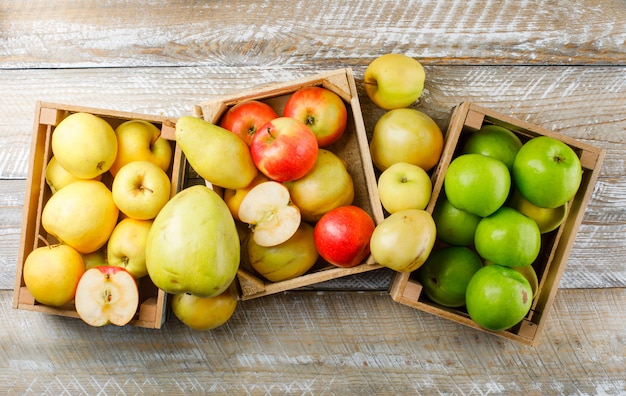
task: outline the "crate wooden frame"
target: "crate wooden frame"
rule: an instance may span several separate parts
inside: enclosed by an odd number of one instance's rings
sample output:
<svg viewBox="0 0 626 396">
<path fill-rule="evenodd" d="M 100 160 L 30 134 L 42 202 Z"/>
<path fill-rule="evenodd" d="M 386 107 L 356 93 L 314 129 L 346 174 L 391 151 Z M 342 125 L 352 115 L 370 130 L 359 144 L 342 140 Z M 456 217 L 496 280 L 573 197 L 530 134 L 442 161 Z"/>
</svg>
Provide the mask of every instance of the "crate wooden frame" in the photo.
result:
<svg viewBox="0 0 626 396">
<path fill-rule="evenodd" d="M 462 310 L 443 307 L 432 302 L 422 295 L 422 285 L 408 273 L 397 273 L 390 288 L 390 295 L 394 301 L 444 318 L 478 330 L 490 333 L 527 345 L 533 346 L 537 345 L 549 311 L 557 292 L 560 279 L 564 271 L 587 205 L 590 199 L 605 156 L 605 150 L 590 145 L 532 124 L 507 116 L 472 103 L 464 102 L 454 108 L 448 128 L 442 157 L 433 175 L 433 195 L 428 208 L 432 212 L 443 187 L 444 175 L 451 161 L 461 147 L 465 135 L 479 129 L 484 123 L 497 125 L 510 129 L 524 141 L 530 138 L 543 135 L 553 137 L 571 146 L 580 158 L 583 170 L 582 183 L 575 197 L 569 202 L 567 217 L 558 229 L 542 237 L 542 251 L 538 260 L 533 264 L 538 271 L 539 286 L 529 314 L 517 325 L 508 330 L 495 332 L 484 329 L 478 325 Z"/>
<path fill-rule="evenodd" d="M 94 114 L 104 119 L 111 124 L 113 128 L 127 120 L 138 119 L 152 123 L 161 129 L 161 136 L 172 142 L 173 156 L 168 174 L 172 183 L 172 197 L 179 189 L 181 153 L 174 139 L 175 118 L 109 110 L 73 105 L 44 102 L 39 101 L 36 107 L 30 157 L 22 219 L 20 243 L 14 291 L 13 308 L 33 311 L 60 316 L 79 318 L 72 302 L 60 307 L 54 307 L 42 304 L 36 301 L 25 286 L 22 273 L 24 262 L 29 253 L 36 248 L 44 245 L 39 236 L 48 239 L 48 235 L 41 225 L 41 214 L 43 207 L 52 194 L 45 180 L 45 171 L 47 163 L 52 156 L 51 137 L 56 126 L 71 113 L 84 112 Z M 148 328 L 160 328 L 165 321 L 167 310 L 167 294 L 155 286 L 146 275 L 140 282 L 140 305 L 135 316 L 129 325 Z"/>
<path fill-rule="evenodd" d="M 228 108 L 238 103 L 249 100 L 259 100 L 269 104 L 281 115 L 288 96 L 300 88 L 308 86 L 322 86 L 338 94 L 344 102 L 348 110 L 348 124 L 343 136 L 335 143 L 328 148 L 332 151 L 341 150 L 349 153 L 354 161 L 346 161 L 354 179 L 356 171 L 360 174 L 355 182 L 355 204 L 366 210 L 377 225 L 384 217 L 378 194 L 375 175 L 354 76 L 350 67 L 316 74 L 312 76 L 290 81 L 274 84 L 261 88 L 226 96 L 194 106 L 194 115 L 212 123 L 218 123 L 221 116 Z M 351 268 L 339 268 L 326 263 L 320 258 L 314 269 L 303 275 L 292 279 L 278 282 L 269 282 L 244 265 L 246 260 L 244 248 L 245 243 L 242 238 L 242 264 L 239 269 L 237 276 L 241 300 L 247 300 L 315 284 L 325 281 L 381 268 L 370 255 L 363 263 Z"/>
</svg>

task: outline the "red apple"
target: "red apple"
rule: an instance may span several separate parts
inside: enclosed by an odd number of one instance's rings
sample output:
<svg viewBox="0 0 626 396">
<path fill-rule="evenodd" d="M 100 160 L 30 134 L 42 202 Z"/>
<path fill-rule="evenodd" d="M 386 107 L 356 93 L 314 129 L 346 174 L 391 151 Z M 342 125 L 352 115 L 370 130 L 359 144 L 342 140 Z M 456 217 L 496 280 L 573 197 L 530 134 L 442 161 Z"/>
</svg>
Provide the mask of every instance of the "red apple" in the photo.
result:
<svg viewBox="0 0 626 396">
<path fill-rule="evenodd" d="M 314 231 L 314 241 L 319 254 L 327 261 L 335 266 L 348 268 L 356 266 L 364 260 L 370 253 L 370 239 L 375 227 L 374 221 L 366 211 L 354 205 L 349 205 L 333 209 L 322 216 L 315 226 Z"/>
<path fill-rule="evenodd" d="M 237 104 L 229 108 L 222 116 L 219 122 L 219 126 L 228 130 L 238 136 L 250 147 L 252 138 L 258 129 L 268 122 L 279 117 L 275 110 L 266 103 L 254 100 L 249 100 Z"/>
<path fill-rule="evenodd" d="M 91 268 L 85 272 L 78 283 L 75 295 L 75 308 L 80 318 L 86 323 L 92 326 L 103 326 L 109 324 L 122 326 L 130 322 L 134 317 L 139 305 L 139 294 L 137 284 L 132 275 L 122 267 L 108 266 L 100 266 Z"/>
<path fill-rule="evenodd" d="M 253 162 L 261 172 L 274 181 L 283 182 L 295 180 L 301 178 L 314 166 L 318 151 L 318 144 L 314 133 L 302 122 L 290 117 L 279 117 L 267 123 L 256 132 L 252 139 L 250 148 Z"/>
<path fill-rule="evenodd" d="M 316 136 L 319 147 L 324 147 L 333 143 L 341 137 L 345 130 L 347 122 L 347 110 L 343 101 L 337 94 L 330 90 L 319 86 L 302 87 L 293 93 L 289 98 L 285 106 L 283 116 L 295 118 L 305 123 L 312 131 Z"/>
</svg>

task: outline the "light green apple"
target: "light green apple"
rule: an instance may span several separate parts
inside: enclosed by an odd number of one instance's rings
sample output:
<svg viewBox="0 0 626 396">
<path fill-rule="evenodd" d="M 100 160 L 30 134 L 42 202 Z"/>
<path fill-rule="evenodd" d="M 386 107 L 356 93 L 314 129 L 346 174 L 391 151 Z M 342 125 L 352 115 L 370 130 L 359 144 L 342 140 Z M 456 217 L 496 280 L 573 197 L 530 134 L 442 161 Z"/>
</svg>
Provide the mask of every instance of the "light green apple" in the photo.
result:
<svg viewBox="0 0 626 396">
<path fill-rule="evenodd" d="M 511 268 L 494 264 L 482 267 L 471 277 L 466 290 L 466 307 L 470 318 L 480 326 L 490 331 L 501 331 L 511 328 L 522 320 L 527 314 L 531 308 L 533 292 L 528 281 L 523 275 Z"/>
<path fill-rule="evenodd" d="M 392 165 L 380 174 L 377 185 L 380 201 L 387 212 L 392 213 L 406 209 L 425 209 L 429 203 L 432 193 L 432 183 L 430 177 L 425 170 L 416 165 L 403 162 L 399 162 Z"/>
<path fill-rule="evenodd" d="M 482 217 L 486 217 L 493 213 L 503 205 L 509 194 L 511 183 L 510 171 L 502 161 L 478 154 L 464 154 L 453 159 L 448 168 L 444 177 L 444 187 L 447 198 L 451 204 L 457 208 Z"/>
<path fill-rule="evenodd" d="M 368 96 L 375 104 L 384 109 L 388 110 L 407 107 L 417 101 L 421 95 L 424 87 L 425 77 L 425 72 L 421 64 L 415 59 L 405 55 L 389 53 L 378 57 L 369 64 L 364 74 L 365 89 Z"/>
<path fill-rule="evenodd" d="M 484 259 L 503 266 L 514 267 L 531 265 L 538 255 L 541 247 L 541 235 L 538 227 L 534 220 L 509 207 L 502 207 L 493 214 L 482 219 L 477 226 L 475 233 L 475 248 L 479 255 Z"/>
<path fill-rule="evenodd" d="M 487 124 L 482 127 L 476 132 L 472 133 L 464 145 L 463 149 L 463 153 L 472 153 L 484 155 L 498 159 L 505 163 L 508 169 L 512 169 L 513 163 L 516 155 L 522 145 L 521 140 L 510 130 L 500 126 Z"/>
<path fill-rule="evenodd" d="M 226 323 L 232 316 L 237 306 L 237 300 L 229 288 L 220 294 L 212 297 L 203 297 L 197 296 L 187 293 L 181 293 L 173 296 L 171 300 L 171 307 L 174 314 L 182 323 L 195 330 L 201 331 L 212 330 Z"/>
<path fill-rule="evenodd" d="M 575 152 L 570 146 L 555 138 L 547 136 L 540 136 L 527 141 L 518 152 L 513 167 L 512 174 L 515 185 L 523 196 L 529 201 L 537 206 L 547 208 L 555 208 L 561 206 L 574 197 L 580 186 L 582 178 L 582 169 L 580 160 Z"/>
</svg>

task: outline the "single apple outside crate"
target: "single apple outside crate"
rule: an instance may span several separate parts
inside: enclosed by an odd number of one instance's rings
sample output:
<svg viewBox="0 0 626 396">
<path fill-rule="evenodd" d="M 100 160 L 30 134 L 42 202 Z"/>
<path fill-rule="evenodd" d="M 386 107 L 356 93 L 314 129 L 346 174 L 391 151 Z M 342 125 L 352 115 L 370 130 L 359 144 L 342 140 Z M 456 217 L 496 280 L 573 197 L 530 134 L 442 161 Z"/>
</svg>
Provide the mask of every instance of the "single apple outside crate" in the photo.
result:
<svg viewBox="0 0 626 396">
<path fill-rule="evenodd" d="M 151 123 L 161 130 L 161 136 L 169 140 L 172 146 L 173 157 L 168 172 L 171 182 L 171 197 L 178 191 L 180 176 L 181 152 L 174 140 L 174 127 L 176 119 L 166 117 L 99 109 L 87 107 L 62 104 L 38 102 L 36 108 L 30 160 L 23 211 L 20 246 L 19 250 L 14 293 L 14 308 L 40 312 L 54 315 L 78 318 L 73 302 L 61 307 L 47 306 L 36 301 L 26 288 L 22 272 L 25 260 L 29 253 L 35 249 L 44 245 L 42 238 L 51 243 L 57 242 L 54 238 L 46 233 L 41 224 L 41 215 L 44 206 L 52 194 L 45 178 L 46 166 L 52 155 L 51 138 L 56 126 L 70 114 L 81 112 L 91 113 L 104 119 L 114 128 L 128 120 L 143 120 Z M 148 328 L 160 328 L 166 319 L 166 293 L 159 289 L 145 276 L 139 280 L 139 308 L 130 325 Z M 107 183 L 107 173 L 103 177 L 103 182 Z"/>
<path fill-rule="evenodd" d="M 539 342 L 540 336 L 556 294 L 561 276 L 564 270 L 580 224 L 583 218 L 587 204 L 591 197 L 605 155 L 605 151 L 574 139 L 484 108 L 472 103 L 462 103 L 453 110 L 446 136 L 443 154 L 432 176 L 433 184 L 432 198 L 427 209 L 432 213 L 438 198 L 442 193 L 444 178 L 447 168 L 454 157 L 459 154 L 468 136 L 485 125 L 492 124 L 507 128 L 515 133 L 524 142 L 534 137 L 544 135 L 553 137 L 569 145 L 579 156 L 583 170 L 582 182 L 576 195 L 569 203 L 567 216 L 559 228 L 542 236 L 542 249 L 538 258 L 532 265 L 537 273 L 539 283 L 537 292 L 529 313 L 519 324 L 506 331 L 491 332 L 482 328 L 472 320 L 464 309 L 451 309 L 438 305 L 427 298 L 422 292 L 422 287 L 414 273 L 397 273 L 389 290 L 393 300 L 400 303 L 482 331 L 488 332 L 527 345 L 536 346 Z"/>
<path fill-rule="evenodd" d="M 319 74 L 296 80 L 270 85 L 266 87 L 224 97 L 195 106 L 195 115 L 209 122 L 217 124 L 227 109 L 241 102 L 249 100 L 258 100 L 269 104 L 279 115 L 283 114 L 285 104 L 290 95 L 300 88 L 310 86 L 321 86 L 335 92 L 344 102 L 348 111 L 348 120 L 345 132 L 340 139 L 327 148 L 344 160 L 353 179 L 355 192 L 354 204 L 367 211 L 377 225 L 384 216 L 378 195 L 375 175 L 354 77 L 351 69 L 345 68 Z M 313 268 L 305 274 L 292 279 L 276 282 L 270 282 L 264 279 L 252 269 L 247 256 L 246 240 L 249 236 L 247 225 L 239 224 L 242 243 L 241 262 L 237 277 L 241 300 L 251 299 L 315 284 L 325 281 L 381 268 L 370 256 L 357 266 L 350 268 L 335 267 L 320 258 Z M 185 172 L 183 179 L 184 186 L 206 183 L 193 170 L 187 163 L 183 168 Z"/>
</svg>

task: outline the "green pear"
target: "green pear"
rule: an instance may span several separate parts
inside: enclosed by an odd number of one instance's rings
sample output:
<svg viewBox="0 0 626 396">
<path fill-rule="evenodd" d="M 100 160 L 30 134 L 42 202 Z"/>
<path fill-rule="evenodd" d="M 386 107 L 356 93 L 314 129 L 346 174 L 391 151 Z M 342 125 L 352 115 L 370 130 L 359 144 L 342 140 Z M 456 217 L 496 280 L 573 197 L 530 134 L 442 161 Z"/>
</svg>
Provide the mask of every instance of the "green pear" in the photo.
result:
<svg viewBox="0 0 626 396">
<path fill-rule="evenodd" d="M 188 116 L 183 116 L 177 120 L 175 131 L 175 138 L 193 169 L 202 177 L 214 185 L 229 189 L 236 189 L 243 188 L 250 184 L 258 172 L 253 162 L 249 148 L 245 142 L 232 132 L 199 118 Z"/>
<path fill-rule="evenodd" d="M 227 206 L 217 193 L 202 184 L 187 188 L 176 194 L 161 210 L 155 219 L 148 235 L 146 246 L 146 265 L 149 276 L 156 286 L 171 294 L 187 293 L 203 297 L 209 297 L 218 295 L 228 288 L 236 276 L 240 260 L 240 241 L 234 220 Z"/>
</svg>

